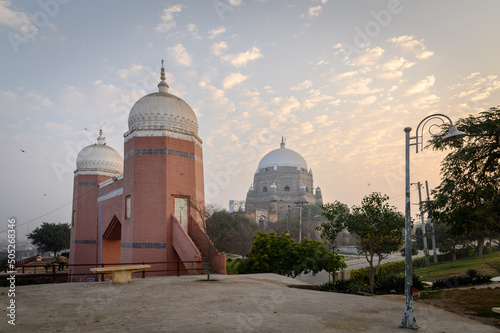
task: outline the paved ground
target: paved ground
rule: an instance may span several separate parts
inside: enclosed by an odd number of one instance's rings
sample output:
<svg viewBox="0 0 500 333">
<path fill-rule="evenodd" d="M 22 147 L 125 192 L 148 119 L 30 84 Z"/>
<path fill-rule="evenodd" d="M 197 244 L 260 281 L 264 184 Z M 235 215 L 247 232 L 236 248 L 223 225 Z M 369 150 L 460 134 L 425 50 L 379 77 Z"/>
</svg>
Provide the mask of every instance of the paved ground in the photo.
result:
<svg viewBox="0 0 500 333">
<path fill-rule="evenodd" d="M 322 292 L 288 287 L 288 285 L 308 285 L 300 281 L 272 274 L 214 276 L 218 281 L 201 281 L 202 276 L 161 277 L 134 280 L 129 285 L 114 285 L 109 282 L 52 284 L 44 285 L 18 286 L 16 290 L 16 327 L 7 323 L 6 309 L 9 299 L 6 288 L 0 288 L 0 301 L 1 307 L 0 332 L 226 332 L 408 332 L 398 327 L 403 315 L 404 301 L 403 296 L 360 296 Z M 416 303 L 414 312 L 421 332 L 500 332 L 494 328 L 424 304 Z"/>
</svg>

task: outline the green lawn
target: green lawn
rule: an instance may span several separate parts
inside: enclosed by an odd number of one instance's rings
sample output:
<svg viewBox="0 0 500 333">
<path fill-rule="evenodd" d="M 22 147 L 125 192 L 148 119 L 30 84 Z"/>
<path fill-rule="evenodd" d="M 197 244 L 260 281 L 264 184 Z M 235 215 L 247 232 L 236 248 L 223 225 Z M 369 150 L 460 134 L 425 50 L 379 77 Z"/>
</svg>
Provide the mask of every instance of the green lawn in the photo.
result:
<svg viewBox="0 0 500 333">
<path fill-rule="evenodd" d="M 414 273 L 420 277 L 425 281 L 432 281 L 453 275 L 464 274 L 470 269 L 478 270 L 490 268 L 487 263 L 496 263 L 500 262 L 500 252 L 498 251 L 491 254 L 483 254 L 482 258 L 473 257 L 461 259 L 454 261 L 439 263 L 436 265 L 433 264 L 424 268 L 415 269 Z M 488 274 L 494 276 L 500 275 L 497 272 Z M 432 263 L 432 256 L 429 258 Z"/>
</svg>

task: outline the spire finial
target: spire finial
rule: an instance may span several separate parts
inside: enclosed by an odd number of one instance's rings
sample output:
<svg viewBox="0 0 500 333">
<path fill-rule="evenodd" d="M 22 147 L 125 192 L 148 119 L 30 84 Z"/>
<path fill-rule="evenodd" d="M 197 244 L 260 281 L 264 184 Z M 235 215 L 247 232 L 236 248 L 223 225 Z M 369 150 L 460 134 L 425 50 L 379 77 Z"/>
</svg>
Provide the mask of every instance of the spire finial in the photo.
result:
<svg viewBox="0 0 500 333">
<path fill-rule="evenodd" d="M 280 145 L 280 148 L 285 148 L 285 140 L 283 135 L 282 137 L 282 141 Z"/>
<path fill-rule="evenodd" d="M 102 136 L 102 129 L 100 126 L 99 135 L 97 139 L 97 143 L 102 145 L 105 144 L 105 137 Z"/>
<path fill-rule="evenodd" d="M 161 74 L 160 78 L 161 80 L 159 84 L 158 83 L 159 92 L 168 92 L 168 89 L 169 87 L 165 80 L 166 80 L 165 70 L 164 67 L 164 60 L 162 59 L 161 63 L 162 65 L 161 70 Z"/>
</svg>

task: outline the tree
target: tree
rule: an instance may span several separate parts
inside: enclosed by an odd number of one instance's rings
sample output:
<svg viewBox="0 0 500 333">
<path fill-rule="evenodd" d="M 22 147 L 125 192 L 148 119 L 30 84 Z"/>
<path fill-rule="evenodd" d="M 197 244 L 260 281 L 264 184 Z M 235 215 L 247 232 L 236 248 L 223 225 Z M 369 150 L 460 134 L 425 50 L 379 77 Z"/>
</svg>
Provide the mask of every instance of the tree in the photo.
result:
<svg viewBox="0 0 500 333">
<path fill-rule="evenodd" d="M 322 270 L 325 270 L 331 273 L 339 269 L 343 269 L 347 267 L 342 256 L 337 255 L 335 251 L 328 251 L 325 246 L 328 242 L 320 242 L 306 238 L 303 243 L 298 243 L 293 240 L 292 236 L 286 233 L 277 234 L 273 232 L 269 233 L 259 232 L 254 239 L 253 245 L 247 259 L 240 262 L 237 267 L 238 273 L 246 274 L 251 273 L 270 273 L 283 274 L 294 278 L 302 273 L 306 274 L 312 271 L 316 273 Z"/>
<path fill-rule="evenodd" d="M 39 251 L 44 252 L 54 252 L 54 257 L 56 257 L 56 253 L 64 249 L 68 249 L 70 244 L 70 238 L 71 232 L 69 224 L 63 223 L 59 223 L 59 224 L 43 222 L 41 226 L 36 228 L 26 236 L 30 239 L 33 245 L 37 247 Z"/>
<path fill-rule="evenodd" d="M 361 250 L 365 255 L 366 259 L 370 266 L 370 290 L 373 294 L 374 284 L 374 257 L 377 256 L 379 266 L 380 262 L 385 256 L 386 251 L 392 252 L 396 248 L 402 245 L 403 241 L 403 232 L 405 225 L 405 220 L 403 215 L 387 203 L 389 197 L 375 192 L 364 197 L 360 206 L 352 206 L 349 210 L 348 206 L 337 201 L 321 206 L 323 210 L 323 215 L 330 221 L 322 224 L 321 228 L 322 236 L 333 242 L 338 234 L 346 228 L 350 233 L 355 235 Z"/>
<path fill-rule="evenodd" d="M 452 152 L 445 157 L 441 164 L 442 181 L 440 185 L 432 191 L 435 200 L 425 203 L 425 207 L 434 220 L 448 224 L 450 233 L 457 235 L 474 233 L 478 242 L 478 250 L 480 257 L 482 253 L 482 246 L 485 238 L 500 231 L 500 109 L 496 107 L 480 113 L 477 117 L 472 115 L 457 122 L 457 128 L 469 135 L 461 140 L 449 142 L 442 142 L 441 138 L 445 135 L 444 131 L 430 140 L 430 146 L 436 150 L 452 149 Z"/>
</svg>

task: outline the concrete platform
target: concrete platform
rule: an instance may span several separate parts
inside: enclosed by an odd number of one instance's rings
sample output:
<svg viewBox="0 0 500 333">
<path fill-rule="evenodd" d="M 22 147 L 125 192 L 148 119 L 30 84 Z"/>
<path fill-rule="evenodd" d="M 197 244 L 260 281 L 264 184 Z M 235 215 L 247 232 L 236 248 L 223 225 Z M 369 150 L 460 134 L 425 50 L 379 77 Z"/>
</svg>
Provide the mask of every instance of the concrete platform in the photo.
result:
<svg viewBox="0 0 500 333">
<path fill-rule="evenodd" d="M 409 332 L 399 328 L 404 308 L 404 299 L 401 295 L 381 296 L 364 296 L 330 293 L 288 287 L 288 285 L 308 285 L 295 279 L 272 274 L 212 276 L 219 281 L 202 281 L 203 276 L 165 277 L 134 279 L 131 284 L 117 285 L 110 282 L 51 284 L 42 285 L 20 286 L 16 287 L 16 327 L 7 323 L 8 288 L 0 288 L 0 301 L 1 307 L 0 332 L 191 332 Z M 499 332 L 500 330 L 425 304 L 415 303 L 415 316 L 420 327 L 418 332 Z"/>
</svg>

